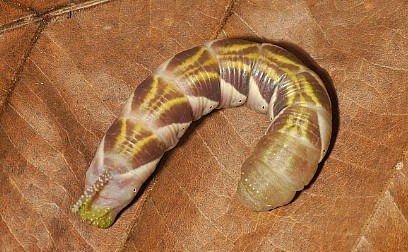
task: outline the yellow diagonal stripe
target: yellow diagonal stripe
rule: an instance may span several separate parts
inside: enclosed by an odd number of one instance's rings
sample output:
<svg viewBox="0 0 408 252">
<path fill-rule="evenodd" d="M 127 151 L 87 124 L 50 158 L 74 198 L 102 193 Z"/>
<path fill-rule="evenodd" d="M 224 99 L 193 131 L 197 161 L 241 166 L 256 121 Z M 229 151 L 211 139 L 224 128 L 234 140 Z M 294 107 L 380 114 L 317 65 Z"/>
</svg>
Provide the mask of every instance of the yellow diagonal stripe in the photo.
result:
<svg viewBox="0 0 408 252">
<path fill-rule="evenodd" d="M 254 44 L 235 44 L 231 45 L 218 48 L 216 49 L 221 53 L 219 54 L 235 53 L 246 49 L 252 47 L 256 47 L 256 45 Z"/>
<path fill-rule="evenodd" d="M 131 129 L 132 135 L 127 135 L 127 125 L 125 119 L 121 119 L 121 129 L 116 139 L 114 149 L 119 153 L 124 156 L 128 156 L 132 157 L 138 154 L 144 147 L 148 143 L 154 140 L 159 139 L 153 134 L 147 135 L 147 136 L 139 140 L 135 143 L 132 142 L 140 135 L 143 130 L 143 125 L 139 123 L 134 124 L 132 131 Z"/>
<path fill-rule="evenodd" d="M 266 56 L 272 58 L 281 63 L 288 64 L 298 67 L 304 67 L 304 65 L 298 63 L 294 61 L 293 61 L 287 57 L 283 55 L 275 53 L 271 51 L 267 50 Z"/>
<path fill-rule="evenodd" d="M 123 118 L 120 119 L 121 128 L 119 133 L 115 139 L 115 142 L 114 149 L 118 149 L 121 143 L 125 142 L 126 140 L 126 133 L 127 129 L 126 124 L 126 120 Z"/>
<path fill-rule="evenodd" d="M 158 87 L 159 81 L 157 76 L 153 76 L 153 81 L 151 87 L 151 88 L 147 94 L 141 106 L 146 108 L 150 106 L 148 105 L 151 101 L 155 99 L 156 96 L 158 91 Z"/>
<path fill-rule="evenodd" d="M 255 53 L 250 53 L 241 55 L 239 56 L 235 53 L 228 54 L 224 54 L 218 55 L 219 58 L 223 60 L 233 59 L 237 61 L 241 61 L 240 57 L 245 58 L 246 58 L 253 61 L 258 59 L 260 55 L 259 52 L 253 52 Z"/>
<path fill-rule="evenodd" d="M 158 110 L 159 116 L 163 115 L 166 112 L 172 109 L 172 107 L 181 104 L 186 103 L 188 104 L 189 102 L 187 98 L 185 97 L 178 97 L 173 99 L 172 99 L 164 103 L 160 106 L 159 106 Z"/>
<path fill-rule="evenodd" d="M 175 67 L 175 71 L 179 72 L 183 72 L 191 66 L 193 65 L 199 60 L 206 50 L 203 46 L 202 48 L 189 58 L 187 59 L 183 62 Z"/>
</svg>

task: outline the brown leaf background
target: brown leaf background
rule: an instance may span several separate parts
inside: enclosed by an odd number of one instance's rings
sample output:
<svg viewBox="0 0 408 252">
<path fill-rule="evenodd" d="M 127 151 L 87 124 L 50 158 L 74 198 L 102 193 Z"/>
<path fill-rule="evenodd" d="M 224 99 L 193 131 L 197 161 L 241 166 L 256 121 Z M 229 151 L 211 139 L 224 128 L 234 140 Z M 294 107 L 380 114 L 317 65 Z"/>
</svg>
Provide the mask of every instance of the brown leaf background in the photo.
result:
<svg viewBox="0 0 408 252">
<path fill-rule="evenodd" d="M 94 251 L 134 250 L 141 251 L 175 250 L 180 251 L 212 250 L 233 251 L 329 251 L 408 251 L 408 172 L 407 104 L 408 100 L 408 3 L 404 0 L 311 1 L 243 1 L 239 0 L 203 1 L 67 1 L 47 1 L 8 0 L 0 2 L 0 186 L 0 251 Z M 218 37 L 241 37 L 264 41 L 273 41 L 293 50 L 311 65 L 318 64 L 331 92 L 335 115 L 335 132 L 332 149 L 312 184 L 290 205 L 265 213 L 254 213 L 244 208 L 237 199 L 236 188 L 242 163 L 266 129 L 267 119 L 245 108 L 230 109 L 215 112 L 193 125 L 177 148 L 165 155 L 157 171 L 140 196 L 122 214 L 110 230 L 98 230 L 82 222 L 69 209 L 83 190 L 85 173 L 99 141 L 134 88 L 163 61 L 178 52 Z"/>
</svg>

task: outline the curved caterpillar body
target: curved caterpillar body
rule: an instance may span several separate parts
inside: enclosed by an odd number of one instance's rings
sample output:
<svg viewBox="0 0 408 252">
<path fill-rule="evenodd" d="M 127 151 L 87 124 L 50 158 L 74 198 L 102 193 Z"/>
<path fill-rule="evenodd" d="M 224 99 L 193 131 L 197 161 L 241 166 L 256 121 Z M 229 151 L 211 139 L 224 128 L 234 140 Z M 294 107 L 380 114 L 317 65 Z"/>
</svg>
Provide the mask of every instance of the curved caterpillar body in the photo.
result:
<svg viewBox="0 0 408 252">
<path fill-rule="evenodd" d="M 271 120 L 271 124 L 251 155 L 243 164 L 241 178 L 238 185 L 238 193 L 244 205 L 256 211 L 265 211 L 290 203 L 296 192 L 301 190 L 310 182 L 316 171 L 318 163 L 324 158 L 330 141 L 332 124 L 332 113 L 330 99 L 324 85 L 318 76 L 293 55 L 282 48 L 268 43 L 261 44 L 239 39 L 224 39 L 213 41 L 180 53 L 160 65 L 156 71 L 139 85 L 127 101 L 120 115 L 106 133 L 86 174 L 85 192 L 73 207 L 74 212 L 79 211 L 81 218 L 100 228 L 106 228 L 112 225 L 116 216 L 134 197 L 141 186 L 154 170 L 164 152 L 174 147 L 191 123 L 215 109 L 239 106 L 245 104 L 251 109 L 268 115 Z"/>
</svg>

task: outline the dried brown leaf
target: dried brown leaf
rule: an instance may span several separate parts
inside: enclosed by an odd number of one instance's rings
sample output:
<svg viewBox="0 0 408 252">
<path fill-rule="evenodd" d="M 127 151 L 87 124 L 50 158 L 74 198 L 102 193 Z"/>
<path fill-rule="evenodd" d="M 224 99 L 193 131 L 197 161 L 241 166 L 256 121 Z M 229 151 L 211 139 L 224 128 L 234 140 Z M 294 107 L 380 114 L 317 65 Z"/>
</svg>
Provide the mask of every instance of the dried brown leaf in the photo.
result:
<svg viewBox="0 0 408 252">
<path fill-rule="evenodd" d="M 281 251 L 401 251 L 408 250 L 408 182 L 407 178 L 408 150 L 407 124 L 408 120 L 408 68 L 408 6 L 404 0 L 382 1 L 371 0 L 351 1 L 227 1 L 80 1 L 8 1 L 0 2 L 0 168 L 0 251 L 70 250 L 75 251 L 112 251 L 116 250 L 161 251 L 166 250 Z M 265 213 L 254 213 L 244 208 L 237 199 L 236 188 L 242 162 L 251 151 L 267 126 L 267 119 L 245 108 L 232 109 L 215 112 L 192 126 L 177 148 L 165 155 L 152 179 L 141 194 L 109 230 L 98 230 L 82 222 L 69 210 L 83 189 L 85 172 L 93 156 L 98 143 L 134 87 L 166 59 L 176 53 L 218 37 L 241 37 L 264 41 L 273 41 L 296 52 L 308 64 L 321 66 L 333 99 L 335 116 L 335 131 L 333 149 L 312 184 L 290 205 Z"/>
</svg>

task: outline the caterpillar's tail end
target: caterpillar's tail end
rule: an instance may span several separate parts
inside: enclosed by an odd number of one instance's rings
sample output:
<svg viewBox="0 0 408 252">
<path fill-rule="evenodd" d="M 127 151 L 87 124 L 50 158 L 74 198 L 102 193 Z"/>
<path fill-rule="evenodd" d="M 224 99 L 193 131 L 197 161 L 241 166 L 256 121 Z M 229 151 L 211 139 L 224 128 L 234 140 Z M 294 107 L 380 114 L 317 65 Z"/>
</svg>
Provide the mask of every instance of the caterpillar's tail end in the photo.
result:
<svg viewBox="0 0 408 252">
<path fill-rule="evenodd" d="M 105 229 L 110 227 L 114 223 L 115 216 L 112 216 L 112 209 L 109 207 L 95 206 L 93 201 L 97 195 L 100 190 L 108 183 L 109 179 L 109 173 L 110 172 L 106 171 L 101 174 L 96 182 L 90 187 L 85 190 L 83 194 L 79 199 L 73 206 L 71 210 L 75 213 L 79 212 L 81 220 L 85 221 L 96 227 Z"/>
<path fill-rule="evenodd" d="M 104 229 L 108 228 L 112 225 L 114 221 L 114 217 L 111 214 L 111 209 L 107 207 L 105 208 L 97 208 L 92 206 L 92 202 L 93 201 L 89 200 L 78 209 L 77 209 L 75 204 L 73 208 L 71 209 L 74 211 L 80 212 L 79 213 L 81 220 L 85 221 L 98 228 L 100 228 Z"/>
</svg>

